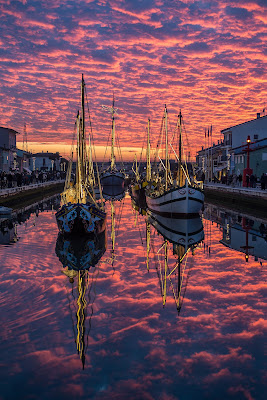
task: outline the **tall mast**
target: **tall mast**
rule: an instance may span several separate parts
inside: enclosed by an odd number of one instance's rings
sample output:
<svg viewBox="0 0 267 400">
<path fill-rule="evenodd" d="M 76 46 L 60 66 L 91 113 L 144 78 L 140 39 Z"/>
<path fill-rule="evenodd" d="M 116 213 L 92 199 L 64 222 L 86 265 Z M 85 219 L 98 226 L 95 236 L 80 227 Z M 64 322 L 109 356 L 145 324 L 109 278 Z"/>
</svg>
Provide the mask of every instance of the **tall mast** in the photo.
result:
<svg viewBox="0 0 267 400">
<path fill-rule="evenodd" d="M 28 147 L 27 136 L 26 121 L 24 124 L 23 142 L 23 149 L 24 151 L 28 152 Z"/>
<path fill-rule="evenodd" d="M 79 113 L 79 111 L 78 111 L 76 123 L 77 131 L 77 150 L 76 148 L 77 153 L 76 172 L 76 196 L 79 204 L 81 197 L 81 179 L 82 181 L 81 173 L 82 175 L 81 168 L 81 125 L 81 121 Z"/>
<path fill-rule="evenodd" d="M 168 138 L 167 117 L 167 108 L 165 104 L 165 158 L 166 162 L 165 167 L 165 190 L 169 189 L 168 188 L 168 178 L 169 168 L 168 151 Z"/>
<path fill-rule="evenodd" d="M 115 135 L 115 124 L 114 107 L 114 94 L 113 92 L 113 97 L 112 114 L 112 132 L 111 149 L 111 170 L 114 170 L 115 168 L 115 158 L 114 153 Z"/>
<path fill-rule="evenodd" d="M 178 174 L 178 185 L 181 186 L 181 165 L 182 159 L 181 161 L 182 153 L 182 117 L 181 110 L 180 108 L 179 117 L 179 157 Z"/>
<path fill-rule="evenodd" d="M 84 97 L 84 90 L 85 84 L 83 76 L 83 74 L 82 73 L 81 92 L 81 137 L 80 143 L 81 151 L 81 159 L 80 157 L 82 176 L 82 180 L 86 179 L 85 178 L 85 173 L 84 169 L 85 163 L 85 150 L 84 146 L 85 140 L 85 116 Z"/>
<path fill-rule="evenodd" d="M 147 163 L 146 174 L 146 178 L 147 182 L 150 182 L 151 180 L 151 170 L 150 153 L 150 119 L 148 119 L 148 126 L 147 143 Z"/>
</svg>

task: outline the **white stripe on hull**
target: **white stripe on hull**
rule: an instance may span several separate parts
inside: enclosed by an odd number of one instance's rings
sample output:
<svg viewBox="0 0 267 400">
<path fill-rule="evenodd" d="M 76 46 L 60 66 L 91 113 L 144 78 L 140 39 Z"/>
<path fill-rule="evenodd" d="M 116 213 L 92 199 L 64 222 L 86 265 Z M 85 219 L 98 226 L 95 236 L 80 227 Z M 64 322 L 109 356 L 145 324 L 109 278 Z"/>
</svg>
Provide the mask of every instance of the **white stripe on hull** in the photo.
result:
<svg viewBox="0 0 267 400">
<path fill-rule="evenodd" d="M 147 205 L 150 210 L 160 213 L 187 214 L 195 214 L 199 213 L 202 208 L 204 201 L 204 194 L 200 191 L 192 187 L 186 187 L 181 188 L 173 189 L 158 197 L 154 197 L 146 196 Z"/>
<path fill-rule="evenodd" d="M 187 219 L 169 218 L 154 214 L 153 212 L 149 212 L 148 216 L 149 216 L 148 220 L 163 237 L 169 241 L 176 244 L 182 244 L 186 248 L 196 243 L 198 243 L 204 239 L 203 223 L 200 217 L 190 218 Z"/>
</svg>

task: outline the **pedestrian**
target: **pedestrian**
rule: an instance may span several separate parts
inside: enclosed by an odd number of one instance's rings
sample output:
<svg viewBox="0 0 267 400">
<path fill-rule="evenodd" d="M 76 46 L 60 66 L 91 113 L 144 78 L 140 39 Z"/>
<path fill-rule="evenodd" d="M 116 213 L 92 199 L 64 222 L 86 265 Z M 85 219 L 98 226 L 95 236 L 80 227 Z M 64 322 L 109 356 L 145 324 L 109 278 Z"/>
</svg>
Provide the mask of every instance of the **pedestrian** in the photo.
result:
<svg viewBox="0 0 267 400">
<path fill-rule="evenodd" d="M 250 183 L 250 187 L 253 188 L 254 186 L 254 176 L 255 175 L 251 174 L 249 179 Z"/>
<path fill-rule="evenodd" d="M 261 190 L 265 190 L 265 175 L 263 172 L 260 179 L 261 186 Z"/>
<path fill-rule="evenodd" d="M 247 173 L 246 176 L 246 186 L 248 189 L 250 181 L 250 177 Z"/>
<path fill-rule="evenodd" d="M 242 185 L 242 174 L 239 174 L 238 178 L 239 186 L 240 188 Z"/>
</svg>

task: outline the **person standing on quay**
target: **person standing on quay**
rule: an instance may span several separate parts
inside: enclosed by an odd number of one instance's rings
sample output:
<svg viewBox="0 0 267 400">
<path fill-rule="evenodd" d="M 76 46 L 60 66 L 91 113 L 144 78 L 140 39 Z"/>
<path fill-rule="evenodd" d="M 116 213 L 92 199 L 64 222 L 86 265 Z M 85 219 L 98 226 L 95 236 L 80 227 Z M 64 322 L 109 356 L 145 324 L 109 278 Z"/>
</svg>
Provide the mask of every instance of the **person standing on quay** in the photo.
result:
<svg viewBox="0 0 267 400">
<path fill-rule="evenodd" d="M 260 180 L 261 184 L 261 190 L 265 190 L 266 181 L 266 177 L 264 173 L 263 172 Z"/>
<path fill-rule="evenodd" d="M 249 187 L 250 177 L 247 173 L 246 175 L 246 187 L 248 188 Z"/>
</svg>

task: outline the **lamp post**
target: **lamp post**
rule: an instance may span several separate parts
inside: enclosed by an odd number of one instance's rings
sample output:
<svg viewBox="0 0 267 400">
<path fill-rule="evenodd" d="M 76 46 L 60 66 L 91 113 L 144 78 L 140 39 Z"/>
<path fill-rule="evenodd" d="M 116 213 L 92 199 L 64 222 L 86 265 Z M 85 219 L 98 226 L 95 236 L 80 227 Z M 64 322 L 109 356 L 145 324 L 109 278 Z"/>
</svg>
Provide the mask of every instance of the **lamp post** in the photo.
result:
<svg viewBox="0 0 267 400">
<path fill-rule="evenodd" d="M 246 148 L 245 146 L 244 152 L 247 153 L 247 166 L 243 171 L 243 187 L 250 187 L 250 176 L 252 175 L 253 171 L 250 167 L 250 155 L 251 147 L 250 149 L 251 142 L 250 135 L 248 135 L 246 143 Z"/>
</svg>

